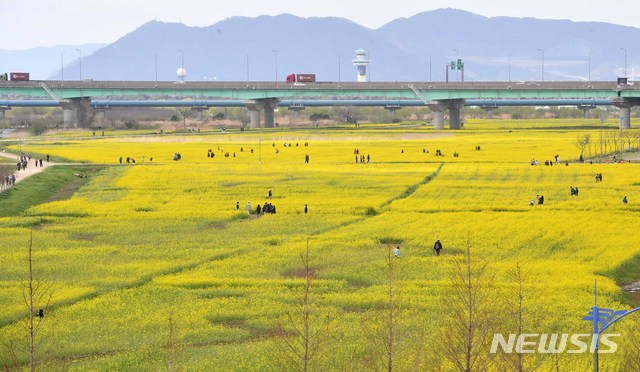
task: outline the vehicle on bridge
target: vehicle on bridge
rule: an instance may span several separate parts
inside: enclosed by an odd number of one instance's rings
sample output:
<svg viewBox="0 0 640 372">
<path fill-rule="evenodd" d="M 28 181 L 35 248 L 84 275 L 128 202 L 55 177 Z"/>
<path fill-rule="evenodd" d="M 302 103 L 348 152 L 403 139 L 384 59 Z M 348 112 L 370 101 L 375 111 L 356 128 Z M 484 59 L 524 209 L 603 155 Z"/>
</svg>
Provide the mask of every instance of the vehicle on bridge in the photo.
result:
<svg viewBox="0 0 640 372">
<path fill-rule="evenodd" d="M 21 72 L 11 72 L 7 75 L 6 73 L 0 74 L 0 81 L 7 81 L 10 79 L 12 81 L 30 81 L 30 75 L 29 73 Z M 10 78 L 8 79 L 7 79 L 8 76 Z"/>
<path fill-rule="evenodd" d="M 311 83 L 316 81 L 316 75 L 314 74 L 288 74 L 286 80 L 287 83 Z"/>
</svg>

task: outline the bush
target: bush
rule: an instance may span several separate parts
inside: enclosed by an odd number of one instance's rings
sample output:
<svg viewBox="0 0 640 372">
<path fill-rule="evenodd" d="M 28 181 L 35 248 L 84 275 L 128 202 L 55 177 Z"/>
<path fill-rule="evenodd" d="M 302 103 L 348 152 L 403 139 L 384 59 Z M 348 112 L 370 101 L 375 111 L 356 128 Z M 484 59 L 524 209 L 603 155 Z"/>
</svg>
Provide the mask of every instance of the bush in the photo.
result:
<svg viewBox="0 0 640 372">
<path fill-rule="evenodd" d="M 35 121 L 30 124 L 28 129 L 31 134 L 36 136 L 45 133 L 48 129 L 48 125 L 43 121 Z"/>
</svg>

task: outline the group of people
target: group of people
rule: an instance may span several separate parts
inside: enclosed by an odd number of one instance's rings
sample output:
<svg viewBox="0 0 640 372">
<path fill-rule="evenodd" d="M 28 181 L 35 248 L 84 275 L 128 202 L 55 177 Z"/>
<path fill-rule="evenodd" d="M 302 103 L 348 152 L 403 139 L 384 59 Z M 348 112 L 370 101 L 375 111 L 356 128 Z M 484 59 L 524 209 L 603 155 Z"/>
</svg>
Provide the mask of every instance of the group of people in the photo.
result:
<svg viewBox="0 0 640 372">
<path fill-rule="evenodd" d="M 602 182 L 602 173 L 597 173 L 595 176 L 596 183 L 597 182 Z"/>
<path fill-rule="evenodd" d="M 7 175 L 4 177 L 0 177 L 0 190 L 4 190 L 16 184 L 16 178 L 15 174 L 10 174 L 12 175 Z"/>
<path fill-rule="evenodd" d="M 439 239 L 434 243 L 434 247 L 433 248 L 436 253 L 437 256 L 439 256 L 441 251 L 443 248 L 443 246 Z M 399 258 L 400 256 L 400 246 L 396 246 L 396 247 L 393 252 L 395 257 Z"/>
<path fill-rule="evenodd" d="M 356 147 L 353 151 L 353 152 L 355 156 L 355 163 L 369 163 L 370 161 L 370 155 L 368 154 L 367 153 L 366 158 L 364 154 L 360 154 L 360 150 L 357 148 Z"/>
<path fill-rule="evenodd" d="M 579 195 L 579 191 L 577 187 L 570 186 L 570 195 L 573 196 L 577 196 Z"/>
<path fill-rule="evenodd" d="M 542 195 L 536 195 L 535 201 L 534 199 L 531 199 L 530 202 L 530 206 L 534 206 L 537 199 L 537 203 L 540 205 L 544 204 L 544 196 Z"/>
</svg>

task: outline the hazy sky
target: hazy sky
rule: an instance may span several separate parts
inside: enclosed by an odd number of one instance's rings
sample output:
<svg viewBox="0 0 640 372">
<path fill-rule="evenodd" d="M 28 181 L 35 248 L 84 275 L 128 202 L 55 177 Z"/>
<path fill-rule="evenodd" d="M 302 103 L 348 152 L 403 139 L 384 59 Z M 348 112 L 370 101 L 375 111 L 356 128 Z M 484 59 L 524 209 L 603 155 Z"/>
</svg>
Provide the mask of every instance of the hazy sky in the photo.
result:
<svg viewBox="0 0 640 372">
<path fill-rule="evenodd" d="M 398 17 L 408 17 L 424 11 L 447 7 L 461 9 L 489 17 L 497 16 L 530 17 L 548 19 L 568 19 L 576 21 L 597 21 L 639 27 L 638 13 L 640 6 L 639 0 L 616 0 L 607 2 L 600 0 L 494 0 L 489 1 L 467 0 L 171 0 L 0 0 L 0 13 L 2 17 L 0 24 L 0 49 L 9 50 L 27 49 L 39 46 L 74 45 L 89 43 L 111 43 L 148 21 L 181 22 L 190 26 L 207 26 L 232 16 L 244 16 L 275 15 L 287 13 L 303 17 L 324 16 L 342 17 L 371 28 L 376 28 Z"/>
</svg>

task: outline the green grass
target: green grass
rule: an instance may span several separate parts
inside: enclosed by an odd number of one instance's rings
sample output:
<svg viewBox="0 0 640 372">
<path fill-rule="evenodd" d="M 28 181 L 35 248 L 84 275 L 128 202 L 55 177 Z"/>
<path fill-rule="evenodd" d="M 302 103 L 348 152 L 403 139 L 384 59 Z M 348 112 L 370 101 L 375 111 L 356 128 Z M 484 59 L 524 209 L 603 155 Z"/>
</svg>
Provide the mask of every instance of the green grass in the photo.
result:
<svg viewBox="0 0 640 372">
<path fill-rule="evenodd" d="M 92 178 L 90 177 L 104 168 L 97 166 L 55 166 L 49 168 L 41 173 L 36 174 L 8 189 L 0 193 L 0 217 L 17 216 L 32 206 L 51 201 L 68 199 L 78 189 L 87 183 Z M 75 175 L 80 174 L 87 175 L 87 178 L 81 178 Z"/>
</svg>

